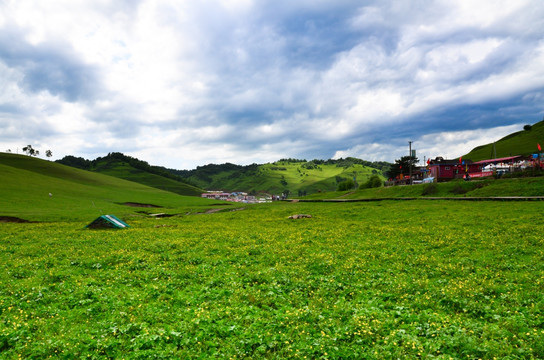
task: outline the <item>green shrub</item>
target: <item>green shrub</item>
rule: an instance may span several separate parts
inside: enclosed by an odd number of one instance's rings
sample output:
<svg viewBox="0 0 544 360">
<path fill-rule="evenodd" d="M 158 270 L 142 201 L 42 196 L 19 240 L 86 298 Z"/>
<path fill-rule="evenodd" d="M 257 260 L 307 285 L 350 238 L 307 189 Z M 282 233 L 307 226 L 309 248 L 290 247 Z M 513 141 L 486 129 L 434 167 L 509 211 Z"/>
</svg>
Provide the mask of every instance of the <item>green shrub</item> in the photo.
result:
<svg viewBox="0 0 544 360">
<path fill-rule="evenodd" d="M 383 185 L 383 182 L 378 175 L 372 175 L 367 182 L 364 183 L 359 186 L 359 189 L 371 188 L 375 188 L 380 187 Z"/>
<path fill-rule="evenodd" d="M 355 186 L 355 184 L 353 180 L 349 179 L 344 181 L 343 181 L 338 184 L 337 191 L 347 191 L 353 189 Z"/>
</svg>

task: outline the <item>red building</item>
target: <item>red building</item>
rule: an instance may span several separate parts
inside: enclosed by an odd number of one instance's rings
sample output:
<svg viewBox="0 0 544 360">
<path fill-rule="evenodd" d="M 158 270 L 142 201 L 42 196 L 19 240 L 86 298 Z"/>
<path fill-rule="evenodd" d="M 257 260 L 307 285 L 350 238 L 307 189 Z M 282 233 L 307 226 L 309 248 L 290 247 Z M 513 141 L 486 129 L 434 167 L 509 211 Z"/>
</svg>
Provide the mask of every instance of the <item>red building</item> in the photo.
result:
<svg viewBox="0 0 544 360">
<path fill-rule="evenodd" d="M 430 176 L 435 178 L 438 181 L 445 181 L 464 177 L 466 172 L 467 172 L 472 176 L 471 174 L 481 173 L 482 169 L 482 165 L 468 160 L 459 162 L 459 159 L 451 160 L 446 160 L 440 157 L 436 157 L 438 158 L 429 161 Z"/>
</svg>

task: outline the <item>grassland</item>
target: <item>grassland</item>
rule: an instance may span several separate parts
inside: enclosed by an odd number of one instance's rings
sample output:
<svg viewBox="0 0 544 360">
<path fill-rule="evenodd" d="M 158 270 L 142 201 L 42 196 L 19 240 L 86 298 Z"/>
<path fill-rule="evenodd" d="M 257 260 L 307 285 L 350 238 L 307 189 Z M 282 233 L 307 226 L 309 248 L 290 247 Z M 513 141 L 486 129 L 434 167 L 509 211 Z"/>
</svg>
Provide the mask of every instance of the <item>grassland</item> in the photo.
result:
<svg viewBox="0 0 544 360">
<path fill-rule="evenodd" d="M 150 165 L 146 162 L 123 154 L 113 152 L 104 157 L 100 157 L 92 161 L 72 156 L 67 156 L 55 162 L 73 167 L 112 176 L 137 183 L 186 196 L 200 196 L 203 190 L 192 185 L 188 184 L 179 177 L 172 174 L 165 168 Z"/>
<path fill-rule="evenodd" d="M 400 198 L 461 197 L 523 197 L 544 196 L 544 177 L 533 177 L 529 178 L 511 178 L 478 180 L 474 180 L 467 182 L 463 180 L 457 180 L 443 183 L 425 184 L 420 184 L 409 186 L 397 186 L 368 189 L 364 189 L 351 191 L 318 193 L 299 198 L 302 199 L 312 200 L 327 199 L 369 199 Z"/>
<path fill-rule="evenodd" d="M 544 247 L 542 217 L 544 202 L 385 201 L 373 203 L 277 203 L 249 206 L 241 210 L 209 213 L 205 210 L 234 207 L 194 197 L 186 197 L 118 179 L 17 155 L 0 156 L 0 215 L 24 217 L 36 223 L 0 223 L 0 359 L 99 359 L 246 358 L 377 359 L 405 358 L 468 359 L 486 358 L 517 359 L 544 358 Z M 105 211 L 120 215 L 132 227 L 122 230 L 87 230 L 84 225 Z M 157 210 L 178 214 L 169 218 L 153 219 L 123 202 L 136 202 L 161 205 Z M 498 182 L 471 191 L 488 191 L 498 184 L 509 192 L 521 183 Z M 299 213 L 312 214 L 312 218 L 289 220 L 287 216 Z M 539 179 L 532 179 L 535 192 L 542 184 Z"/>
<path fill-rule="evenodd" d="M 90 221 L 102 214 L 114 214 L 124 218 L 136 216 L 145 210 L 175 214 L 187 212 L 201 212 L 212 208 L 216 202 L 195 197 L 184 196 L 113 177 L 77 169 L 51 162 L 20 155 L 0 153 L 0 195 L 1 201 L 0 216 L 14 216 L 30 221 L 70 221 L 85 220 Z M 150 209 L 136 208 L 125 203 L 155 204 L 156 208 Z"/>
<path fill-rule="evenodd" d="M 134 168 L 126 163 L 119 162 L 112 164 L 108 164 L 109 166 L 95 170 L 99 173 L 123 179 L 167 191 L 188 196 L 199 196 L 202 194 L 203 190 L 191 185 L 186 184 L 181 182 Z"/>
<path fill-rule="evenodd" d="M 0 228 L 0 279 L 0 349 L 3 358 L 98 358 L 348 358 L 442 358 L 542 358 L 544 354 L 544 251 L 541 220 L 544 203 L 389 202 L 334 204 L 283 203 L 255 206 L 236 212 L 181 216 L 158 220 L 135 218 L 130 221 L 131 229 L 112 231 L 82 230 L 84 222 L 4 224 Z M 312 219 L 287 220 L 294 213 L 311 213 Z"/>
</svg>

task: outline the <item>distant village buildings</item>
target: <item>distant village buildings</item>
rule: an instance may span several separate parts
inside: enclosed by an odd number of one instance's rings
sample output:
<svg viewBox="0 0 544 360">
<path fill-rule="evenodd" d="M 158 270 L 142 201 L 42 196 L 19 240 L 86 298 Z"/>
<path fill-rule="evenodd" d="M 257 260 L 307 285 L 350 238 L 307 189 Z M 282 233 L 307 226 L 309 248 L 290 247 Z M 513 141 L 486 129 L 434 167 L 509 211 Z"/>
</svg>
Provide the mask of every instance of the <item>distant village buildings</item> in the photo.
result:
<svg viewBox="0 0 544 360">
<path fill-rule="evenodd" d="M 243 192 L 235 192 L 231 193 L 219 191 L 209 191 L 202 194 L 201 197 L 211 199 L 227 201 L 246 203 L 260 203 L 271 202 L 273 199 L 272 195 L 266 194 L 262 194 L 259 196 L 253 196 Z"/>
</svg>

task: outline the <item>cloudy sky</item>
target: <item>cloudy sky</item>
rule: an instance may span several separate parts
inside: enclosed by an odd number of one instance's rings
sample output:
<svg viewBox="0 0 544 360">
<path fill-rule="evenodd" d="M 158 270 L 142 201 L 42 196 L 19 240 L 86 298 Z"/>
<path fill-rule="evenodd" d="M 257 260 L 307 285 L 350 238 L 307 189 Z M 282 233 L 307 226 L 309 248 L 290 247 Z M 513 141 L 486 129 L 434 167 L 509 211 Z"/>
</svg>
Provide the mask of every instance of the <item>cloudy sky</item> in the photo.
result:
<svg viewBox="0 0 544 360">
<path fill-rule="evenodd" d="M 324 159 L 353 156 L 369 160 L 392 161 L 408 153 L 408 141 L 412 141 L 419 157 L 457 157 L 480 145 L 544 119 L 544 2 L 540 0 L 435 0 L 324 0 L 92 0 L 0 0 L 0 147 L 0 151 L 20 152 L 29 143 L 43 154 L 50 149 L 55 160 L 69 154 L 91 159 L 116 151 L 156 164 L 183 170 L 210 163 L 264 163 L 284 158 Z"/>
</svg>

